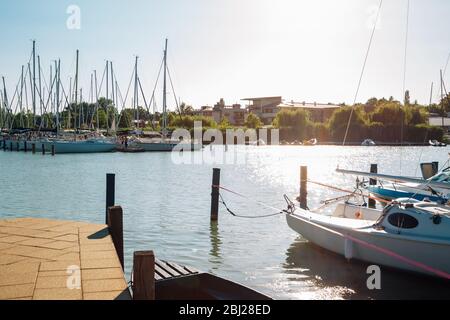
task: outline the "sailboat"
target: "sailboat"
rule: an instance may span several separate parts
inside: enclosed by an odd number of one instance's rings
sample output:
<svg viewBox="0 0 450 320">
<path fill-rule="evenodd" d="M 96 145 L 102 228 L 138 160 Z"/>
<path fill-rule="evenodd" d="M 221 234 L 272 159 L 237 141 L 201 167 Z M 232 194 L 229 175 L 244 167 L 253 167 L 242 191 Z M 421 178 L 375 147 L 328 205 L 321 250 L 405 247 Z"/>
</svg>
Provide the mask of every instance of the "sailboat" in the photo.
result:
<svg viewBox="0 0 450 320">
<path fill-rule="evenodd" d="M 41 145 L 47 151 L 54 149 L 55 153 L 61 154 L 64 153 L 96 153 L 111 152 L 116 150 L 116 143 L 114 139 L 109 139 L 98 133 L 83 135 L 78 135 L 75 131 L 71 137 L 60 135 L 59 128 L 59 123 L 57 123 L 57 133 L 55 138 L 41 139 L 37 145 Z M 79 52 L 77 49 L 76 54 L 76 64 L 75 87 L 75 106 L 78 102 L 78 70 Z M 56 91 L 57 95 L 57 105 L 59 111 L 59 96 L 60 74 L 60 68 L 58 65 L 57 71 L 57 87 Z"/>
<path fill-rule="evenodd" d="M 334 214 L 330 215 L 319 214 L 310 210 L 302 209 L 297 210 L 289 203 L 289 209 L 286 219 L 289 227 L 297 232 L 312 243 L 350 259 L 355 259 L 371 263 L 442 278 L 450 280 L 450 208 L 445 205 L 432 202 L 427 199 L 423 201 L 407 198 L 391 202 L 382 211 L 345 205 L 338 206 Z M 374 179 L 381 179 L 401 183 L 413 184 L 418 193 L 424 189 L 435 190 L 447 195 L 450 188 L 450 184 L 440 179 L 442 174 L 428 180 L 347 170 L 336 169 L 341 173 L 360 175 Z M 344 140 L 344 146 L 351 119 L 350 115 Z M 367 53 L 369 54 L 371 39 Z M 382 4 L 381 0 L 378 15 Z M 375 23 L 373 33 L 376 27 Z"/>
<path fill-rule="evenodd" d="M 450 167 L 442 170 L 438 173 L 427 179 L 421 179 L 402 176 L 389 175 L 364 172 L 351 170 L 337 169 L 336 172 L 341 173 L 365 177 L 373 179 L 388 181 L 392 182 L 392 185 L 386 184 L 377 186 L 369 185 L 363 185 L 364 188 L 376 196 L 388 200 L 393 200 L 399 198 L 411 198 L 422 201 L 423 200 L 428 200 L 441 203 L 445 203 L 449 200 L 450 194 Z"/>
<path fill-rule="evenodd" d="M 132 142 L 131 146 L 142 150 L 151 152 L 160 151 L 164 152 L 172 151 L 178 146 L 180 150 L 187 151 L 194 151 L 202 149 L 202 144 L 195 141 L 183 141 L 172 139 L 168 137 L 167 122 L 167 86 L 166 82 L 167 78 L 167 57 L 168 39 L 165 40 L 165 45 L 163 61 L 163 97 L 162 130 L 161 137 L 145 138 L 139 137 Z M 135 101 L 138 99 L 135 97 Z"/>
<path fill-rule="evenodd" d="M 301 209 L 286 215 L 287 222 L 290 227 L 314 244 L 344 256 L 348 259 L 354 259 L 376 264 L 447 279 L 450 280 L 450 211 L 448 207 L 429 202 L 404 203 L 395 202 L 385 207 L 378 220 L 328 216 Z"/>
</svg>

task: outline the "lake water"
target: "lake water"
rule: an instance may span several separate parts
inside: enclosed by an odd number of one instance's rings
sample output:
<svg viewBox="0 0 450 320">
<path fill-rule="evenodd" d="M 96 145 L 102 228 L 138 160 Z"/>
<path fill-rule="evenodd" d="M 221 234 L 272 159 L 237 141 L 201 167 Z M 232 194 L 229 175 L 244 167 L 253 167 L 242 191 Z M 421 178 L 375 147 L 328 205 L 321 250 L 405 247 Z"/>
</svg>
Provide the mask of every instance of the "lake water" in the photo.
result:
<svg viewBox="0 0 450 320">
<path fill-rule="evenodd" d="M 419 162 L 439 161 L 442 167 L 448 160 L 449 148 L 415 147 L 342 147 L 324 146 L 308 147 L 286 146 L 248 147 L 230 148 L 230 152 L 236 152 L 241 162 L 237 164 L 174 164 L 170 153 L 165 153 L 58 155 L 54 157 L 13 152 L 0 152 L 0 219 L 27 216 L 86 221 L 96 223 L 105 223 L 105 173 L 116 173 L 116 203 L 124 208 L 125 265 L 128 277 L 131 269 L 133 250 L 154 250 L 158 258 L 193 266 L 198 269 L 214 273 L 250 286 L 277 299 L 347 299 L 450 298 L 450 283 L 382 268 L 382 290 L 369 291 L 366 287 L 366 264 L 347 261 L 343 258 L 311 245 L 288 227 L 283 216 L 260 219 L 245 219 L 233 217 L 221 206 L 218 225 L 211 225 L 209 217 L 212 167 L 222 168 L 222 185 L 248 196 L 251 200 L 223 192 L 224 200 L 232 210 L 242 215 L 261 215 L 275 212 L 257 201 L 282 209 L 286 207 L 282 194 L 295 198 L 299 188 L 299 165 L 307 165 L 310 179 L 352 190 L 356 178 L 335 173 L 336 167 L 367 171 L 371 163 L 378 163 L 380 173 L 420 176 Z M 309 184 L 308 202 L 311 208 L 319 207 L 321 200 L 342 195 L 331 190 Z M 210 154 L 211 150 L 207 148 L 199 154 L 205 156 Z M 222 148 L 215 146 L 216 156 Z"/>
</svg>

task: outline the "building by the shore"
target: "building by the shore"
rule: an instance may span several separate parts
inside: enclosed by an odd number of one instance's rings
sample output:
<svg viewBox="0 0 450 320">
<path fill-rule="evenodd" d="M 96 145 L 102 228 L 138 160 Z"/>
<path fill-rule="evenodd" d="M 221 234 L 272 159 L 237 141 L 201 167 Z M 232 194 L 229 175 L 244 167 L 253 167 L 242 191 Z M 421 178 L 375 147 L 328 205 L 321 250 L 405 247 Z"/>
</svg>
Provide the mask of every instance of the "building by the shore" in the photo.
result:
<svg viewBox="0 0 450 320">
<path fill-rule="evenodd" d="M 248 102 L 247 109 L 249 113 L 253 113 L 258 116 L 265 125 L 271 125 L 279 110 L 279 106 L 283 100 L 281 96 L 275 96 L 271 97 L 267 97 L 245 98 L 240 100 Z"/>
<path fill-rule="evenodd" d="M 270 97 L 245 98 L 240 100 L 248 102 L 244 108 L 241 104 L 235 104 L 227 106 L 223 98 L 213 106 L 204 106 L 192 113 L 199 116 L 212 117 L 218 124 L 226 117 L 231 125 L 240 126 L 244 125 L 247 118 L 248 114 L 252 113 L 258 116 L 264 125 L 271 125 L 278 113 L 282 110 L 288 109 L 292 110 L 305 109 L 310 115 L 310 119 L 315 122 L 323 123 L 329 120 L 332 114 L 342 106 L 330 103 L 326 104 L 312 102 L 314 103 L 300 102 L 285 102 L 281 96 L 274 96 Z"/>
<path fill-rule="evenodd" d="M 247 106 L 248 111 L 254 113 L 261 119 L 264 124 L 269 125 L 273 122 L 278 112 L 284 109 L 296 110 L 301 109 L 308 111 L 311 121 L 323 123 L 327 121 L 336 110 L 336 109 L 340 108 L 340 105 L 332 104 L 330 103 L 326 104 L 314 102 L 313 103 L 301 102 L 282 102 L 284 101 L 281 96 L 276 96 L 274 97 L 246 98 L 241 100 L 250 102 Z"/>
<path fill-rule="evenodd" d="M 318 103 L 314 102 L 315 103 L 299 102 L 293 102 L 288 103 L 283 103 L 278 106 L 279 110 L 280 111 L 284 109 L 288 109 L 292 110 L 303 109 L 307 111 L 310 115 L 310 119 L 314 122 L 324 123 L 328 121 L 331 117 L 334 112 L 341 107 L 340 105 L 332 104 L 331 103 L 325 104 Z"/>
<path fill-rule="evenodd" d="M 435 115 L 430 114 L 429 121 L 429 125 L 432 126 L 443 127 L 446 133 L 450 132 L 450 118 L 448 117 L 443 117 Z"/>
</svg>

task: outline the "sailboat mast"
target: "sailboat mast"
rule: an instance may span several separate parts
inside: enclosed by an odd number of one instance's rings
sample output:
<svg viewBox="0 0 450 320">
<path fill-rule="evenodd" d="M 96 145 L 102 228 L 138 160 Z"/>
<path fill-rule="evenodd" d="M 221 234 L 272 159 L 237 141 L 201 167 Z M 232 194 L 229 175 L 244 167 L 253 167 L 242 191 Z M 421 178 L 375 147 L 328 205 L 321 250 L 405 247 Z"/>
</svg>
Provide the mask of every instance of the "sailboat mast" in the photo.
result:
<svg viewBox="0 0 450 320">
<path fill-rule="evenodd" d="M 135 63 L 135 74 L 134 99 L 134 104 L 136 116 L 136 128 L 139 129 L 139 114 L 138 89 L 138 56 L 136 56 Z"/>
<path fill-rule="evenodd" d="M 96 128 L 98 132 L 99 130 L 99 112 L 98 107 L 99 109 L 98 98 L 98 90 L 97 79 L 97 75 L 96 70 L 94 70 L 94 74 L 95 90 L 96 108 Z"/>
<path fill-rule="evenodd" d="M 8 108 L 9 110 L 8 101 L 7 93 L 6 89 L 5 78 L 6 77 L 2 76 L 3 88 L 3 101 L 5 108 L 6 116 L 8 113 Z"/>
<path fill-rule="evenodd" d="M 441 99 L 441 103 L 442 121 L 442 125 L 443 129 L 445 127 L 444 118 L 445 114 L 444 105 L 444 99 L 443 101 L 444 96 L 443 91 L 444 93 L 443 86 L 443 77 L 442 70 L 440 70 L 440 81 Z"/>
<path fill-rule="evenodd" d="M 40 58 L 39 54 L 37 58 L 38 60 L 38 74 L 39 92 L 39 104 L 40 108 L 41 122 L 43 122 L 43 111 L 42 98 L 43 100 L 42 89 L 41 72 Z"/>
<path fill-rule="evenodd" d="M 57 77 L 56 94 L 56 129 L 57 137 L 59 134 L 59 119 L 60 99 L 60 58 L 58 61 L 58 65 L 54 68 L 56 68 L 56 74 L 55 76 Z M 56 65 L 56 60 L 55 63 Z"/>
<path fill-rule="evenodd" d="M 166 136 L 167 120 L 167 103 L 166 99 L 167 91 L 167 87 L 166 83 L 167 77 L 167 55 L 168 39 L 165 40 L 164 60 L 164 76 L 163 81 L 164 79 L 163 86 L 163 133 L 164 137 Z"/>
<path fill-rule="evenodd" d="M 33 59 L 33 84 L 32 95 L 33 115 L 33 122 L 34 128 L 36 125 L 36 42 L 37 41 L 33 40 L 33 49 L 32 53 Z"/>
<path fill-rule="evenodd" d="M 112 61 L 110 61 L 110 65 L 111 81 L 111 98 L 113 105 L 115 105 L 114 88 L 114 76 L 113 65 Z"/>
<path fill-rule="evenodd" d="M 77 48 L 76 53 L 76 66 L 75 83 L 75 115 L 76 113 L 78 101 L 78 80 L 79 62 L 79 51 Z M 76 130 L 76 117 L 74 117 L 74 126 Z"/>
<path fill-rule="evenodd" d="M 24 67 L 22 64 L 21 73 L 21 82 L 20 99 L 20 117 L 21 125 L 22 129 L 24 127 L 23 116 L 24 116 L 23 111 L 23 95 L 24 77 Z"/>
</svg>

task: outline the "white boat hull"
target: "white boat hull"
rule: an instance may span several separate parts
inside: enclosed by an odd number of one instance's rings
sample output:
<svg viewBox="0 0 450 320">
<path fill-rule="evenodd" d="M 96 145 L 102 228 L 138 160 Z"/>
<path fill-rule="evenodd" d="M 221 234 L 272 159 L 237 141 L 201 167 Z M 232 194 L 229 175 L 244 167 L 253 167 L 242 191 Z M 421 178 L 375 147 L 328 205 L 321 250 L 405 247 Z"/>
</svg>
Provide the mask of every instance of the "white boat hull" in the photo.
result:
<svg viewBox="0 0 450 320">
<path fill-rule="evenodd" d="M 413 237 L 387 233 L 382 230 L 375 230 L 370 227 L 364 227 L 365 222 L 368 226 L 370 221 L 363 220 L 358 223 L 360 228 L 344 227 L 334 223 L 335 219 L 350 219 L 325 216 L 303 211 L 301 213 L 297 213 L 286 216 L 288 225 L 294 230 L 311 242 L 321 247 L 351 259 L 355 259 L 378 265 L 382 265 L 408 271 L 437 276 L 431 269 L 420 267 L 419 264 L 450 274 L 450 246 L 448 241 L 436 241 L 418 240 Z M 364 242 L 364 244 L 349 240 L 348 236 Z M 399 257 L 403 257 L 417 263 L 409 263 Z M 372 247 L 375 246 L 382 250 L 376 250 Z M 387 248 L 388 253 L 382 251 Z"/>
<path fill-rule="evenodd" d="M 175 147 L 176 147 L 180 144 L 178 143 L 166 142 L 145 143 L 139 142 L 133 145 L 134 146 L 135 146 L 142 149 L 147 152 L 169 152 L 173 151 Z M 182 150 L 185 151 L 197 151 L 202 149 L 202 145 L 197 143 L 193 143 L 189 144 L 185 142 L 182 146 Z"/>
<path fill-rule="evenodd" d="M 46 151 L 51 151 L 53 145 L 55 148 L 55 154 L 82 153 L 99 153 L 112 152 L 116 150 L 116 144 L 109 142 L 85 141 L 51 141 L 47 142 L 43 142 L 40 144 L 44 144 Z M 41 152 L 43 147 L 40 147 Z"/>
</svg>

